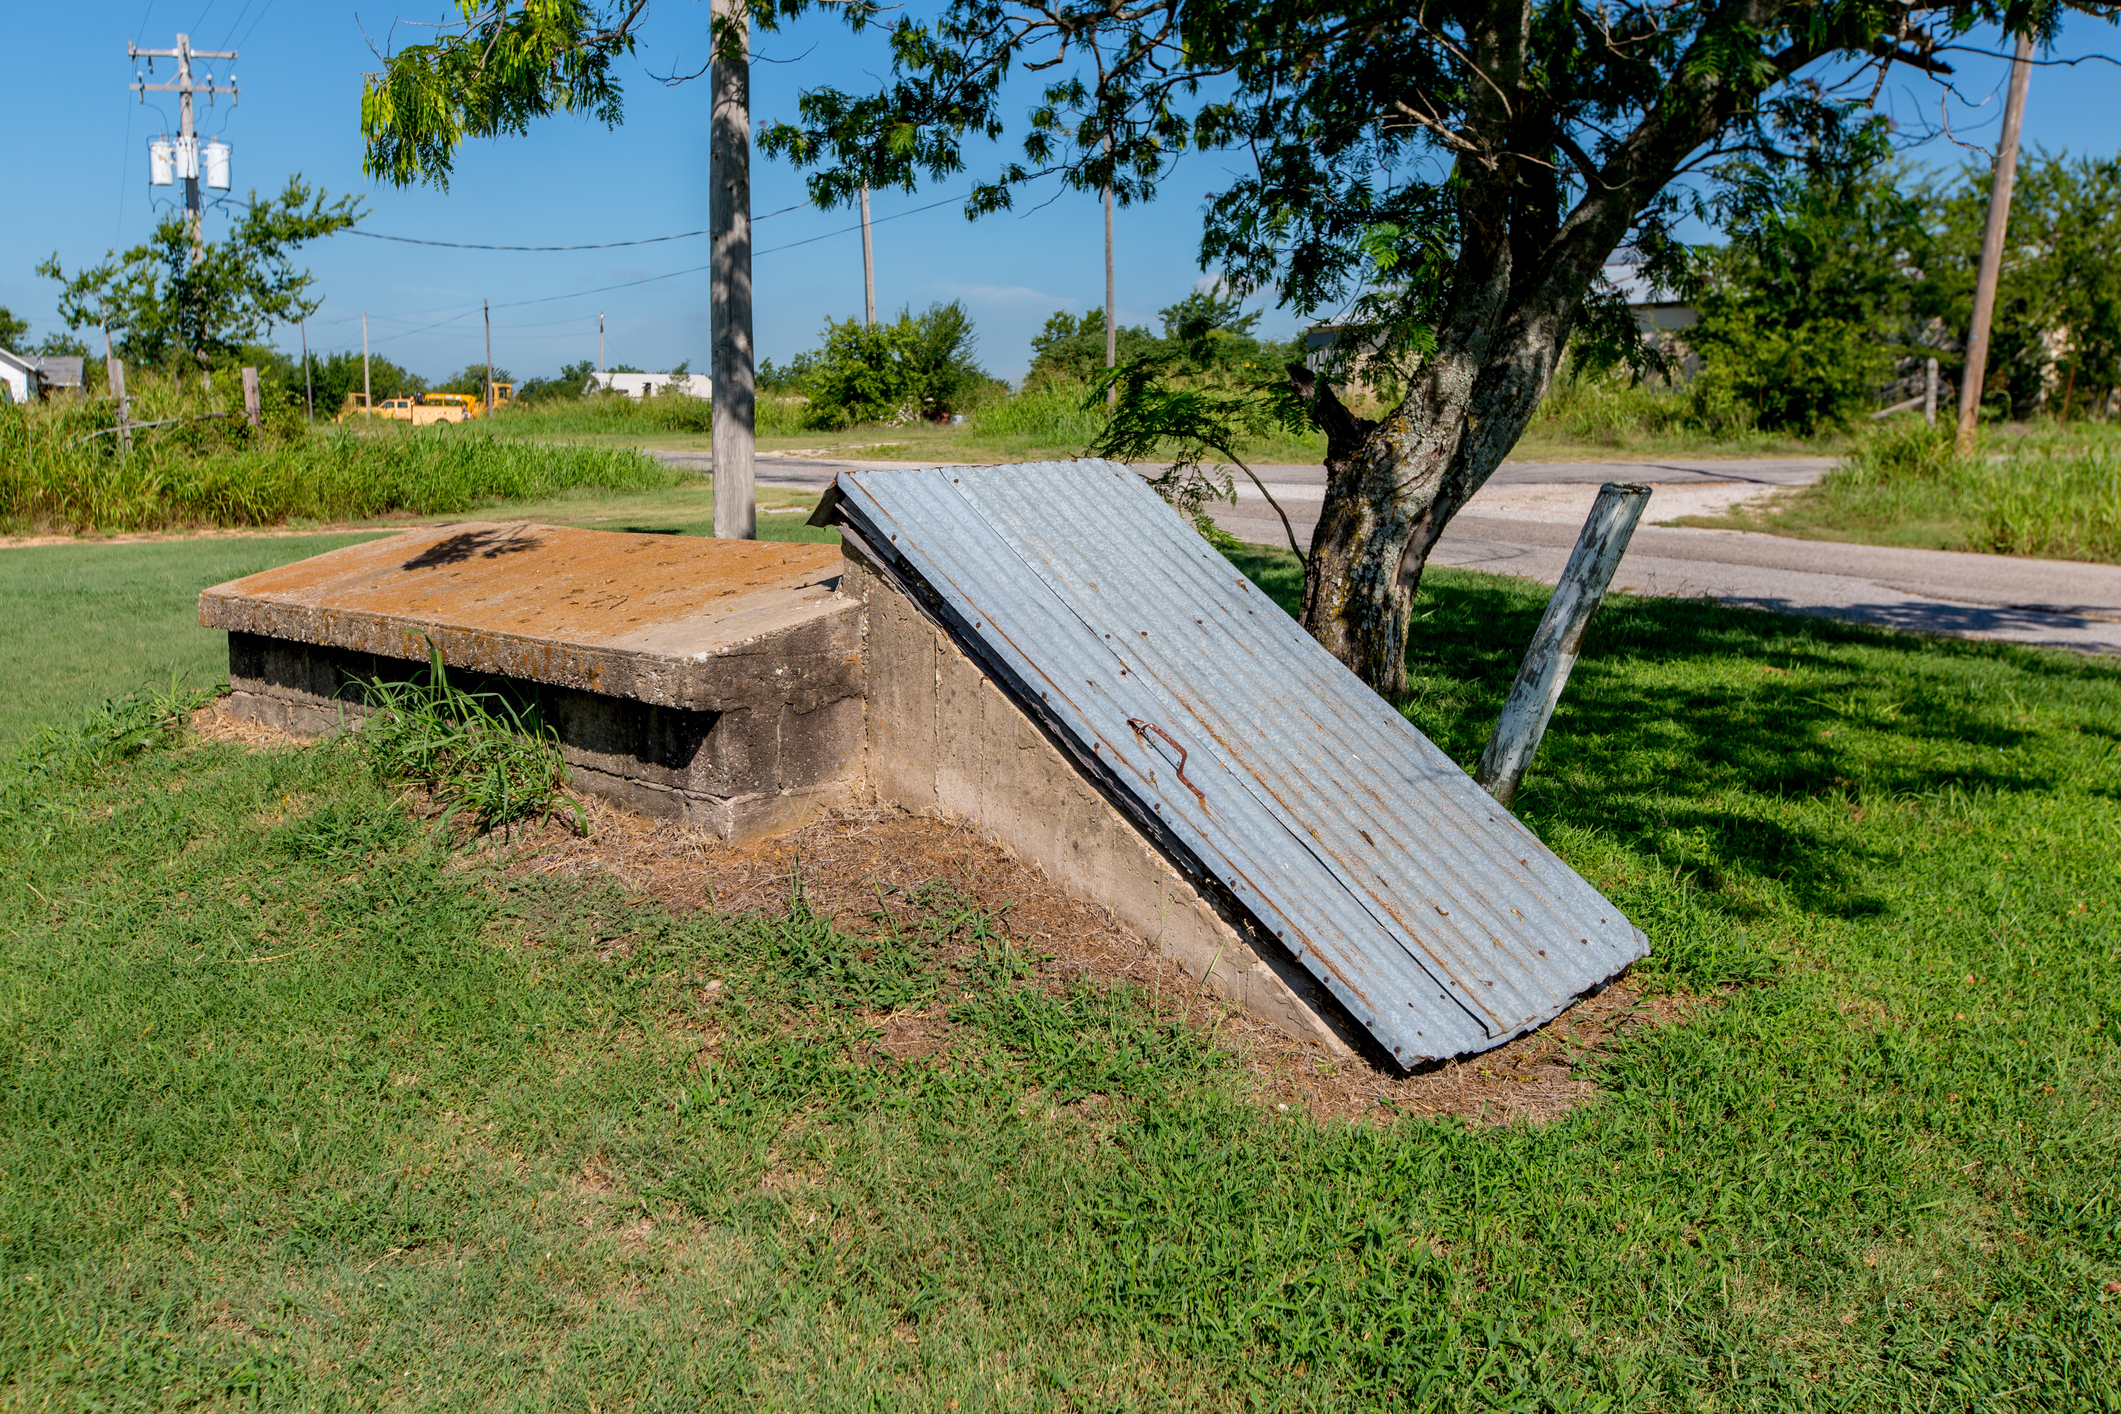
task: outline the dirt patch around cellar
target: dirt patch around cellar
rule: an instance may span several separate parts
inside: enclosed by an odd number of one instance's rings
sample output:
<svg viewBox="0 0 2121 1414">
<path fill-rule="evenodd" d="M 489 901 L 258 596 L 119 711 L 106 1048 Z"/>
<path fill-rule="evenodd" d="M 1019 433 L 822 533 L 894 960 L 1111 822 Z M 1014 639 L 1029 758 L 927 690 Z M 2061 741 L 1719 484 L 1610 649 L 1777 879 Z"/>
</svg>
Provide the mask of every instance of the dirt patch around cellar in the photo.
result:
<svg viewBox="0 0 2121 1414">
<path fill-rule="evenodd" d="M 586 832 L 558 819 L 481 845 L 519 874 L 611 879 L 635 897 L 651 897 L 675 911 L 782 914 L 800 900 L 847 933 L 883 937 L 930 906 L 939 889 L 982 912 L 1033 962 L 1033 978 L 1057 994 L 1078 983 L 1136 987 L 1159 1013 L 1193 1027 L 1234 1057 L 1250 1097 L 1267 1107 L 1345 1121 L 1388 1123 L 1407 1117 L 1459 1119 L 1470 1125 L 1543 1124 L 1595 1098 L 1598 1061 L 1608 1046 L 1631 1033 L 1683 1020 L 1716 998 L 1645 994 L 1624 978 L 1538 1031 L 1486 1053 L 1403 1076 L 1360 1058 L 1334 1057 L 1208 992 L 1105 910 L 1069 895 L 1040 872 L 964 826 L 887 808 L 833 812 L 792 833 L 743 846 L 730 846 L 709 830 L 634 813 L 594 795 L 576 794 Z M 944 1056 L 952 1046 L 951 1024 L 938 1012 L 895 1013 L 876 1020 L 882 1035 L 868 1047 L 880 1057 L 907 1060 Z M 320 744 L 237 716 L 217 701 L 194 712 L 189 727 L 201 737 L 260 750 Z M 405 803 L 418 814 L 429 804 L 415 791 Z"/>
<path fill-rule="evenodd" d="M 912 913 L 913 901 L 940 885 L 995 916 L 998 929 L 1035 960 L 1034 977 L 1057 992 L 1077 983 L 1136 986 L 1158 1010 L 1183 1018 L 1234 1055 L 1257 1102 L 1326 1118 L 1388 1123 L 1402 1117 L 1450 1117 L 1478 1125 L 1547 1122 L 1590 1100 L 1596 1094 L 1595 1067 L 1604 1048 L 1622 1036 L 1682 1019 L 1703 1004 L 1700 998 L 1646 995 L 1624 980 L 1583 1001 L 1546 1028 L 1482 1055 L 1403 1076 L 1361 1060 L 1330 1056 L 1205 990 L 1101 908 L 1070 896 L 1043 875 L 965 826 L 887 809 L 833 813 L 789 835 L 734 848 L 708 832 L 638 815 L 591 796 L 580 798 L 591 828 L 579 837 L 556 826 L 540 832 L 516 868 L 548 876 L 603 875 L 676 909 L 779 913 L 798 898 L 848 932 L 876 935 Z M 941 1055 L 951 1044 L 947 1020 L 921 1012 L 883 1018 L 876 1052 L 900 1059 Z"/>
</svg>

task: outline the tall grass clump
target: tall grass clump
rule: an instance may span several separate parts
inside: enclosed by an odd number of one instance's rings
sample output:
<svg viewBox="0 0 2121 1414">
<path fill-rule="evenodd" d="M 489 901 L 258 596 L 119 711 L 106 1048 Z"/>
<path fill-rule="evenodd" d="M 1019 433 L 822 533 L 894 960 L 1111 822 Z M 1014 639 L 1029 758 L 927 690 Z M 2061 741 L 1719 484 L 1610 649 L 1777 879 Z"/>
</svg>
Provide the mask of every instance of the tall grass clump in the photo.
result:
<svg viewBox="0 0 2121 1414">
<path fill-rule="evenodd" d="M 1633 380 L 1625 374 L 1589 371 L 1570 359 L 1555 378 L 1536 415 L 1533 431 L 1600 445 L 1619 446 L 1688 429 L 1696 413 L 1686 393 L 1663 385 Z"/>
<path fill-rule="evenodd" d="M 287 408 L 274 409 L 261 428 L 251 429 L 226 406 L 230 391 L 177 390 L 141 379 L 153 392 L 134 401 L 134 422 L 178 419 L 166 426 L 136 431 L 130 453 L 117 446 L 114 405 L 101 399 L 0 409 L 0 532 L 119 532 L 198 526 L 229 527 L 369 518 L 392 513 L 447 514 L 494 502 L 554 495 L 573 488 L 650 489 L 678 484 L 686 474 L 624 449 L 534 446 L 501 440 L 469 428 L 308 428 Z"/>
<path fill-rule="evenodd" d="M 1972 537 L 1973 547 L 1996 553 L 2121 563 L 2121 451 L 2107 445 L 2082 448 L 2030 446 L 1984 468 L 1990 486 L 1982 503 L 1982 522 Z"/>
<path fill-rule="evenodd" d="M 491 426 L 496 435 L 583 435 L 606 434 L 637 435 L 676 434 L 709 435 L 712 428 L 712 401 L 684 393 L 659 393 L 639 399 L 614 392 L 517 404 L 503 409 Z"/>
<path fill-rule="evenodd" d="M 1107 418 L 1101 409 L 1085 407 L 1089 390 L 1084 385 L 1053 381 L 987 404 L 970 414 L 973 431 L 989 437 L 1019 437 L 1045 442 L 1087 446 L 1102 432 Z"/>
<path fill-rule="evenodd" d="M 465 813 L 478 833 L 506 830 L 516 824 L 545 820 L 570 808 L 577 826 L 585 823 L 578 806 L 564 793 L 568 775 L 553 732 L 534 705 L 523 710 L 498 693 L 468 691 L 452 683 L 439 652 L 431 647 L 426 679 L 412 682 L 366 681 L 361 686 L 371 713 L 353 740 L 377 780 L 425 787 L 448 819 Z"/>
<path fill-rule="evenodd" d="M 1803 534 L 1908 540 L 1910 528 L 1923 528 L 1923 543 L 1969 551 L 2121 563 L 2121 446 L 2100 430 L 2073 426 L 2067 433 L 2032 434 L 2006 449 L 1989 440 L 1968 455 L 1957 451 L 1953 427 L 1908 419 L 1873 432 L 1836 469 L 1778 509 L 1775 520 Z"/>
<path fill-rule="evenodd" d="M 682 393 L 659 393 L 642 399 L 611 393 L 559 398 L 513 405 L 496 418 L 490 430 L 498 437 L 540 437 L 596 435 L 637 436 L 708 436 L 712 430 L 712 401 Z M 761 390 L 755 402 L 755 431 L 760 436 L 791 435 L 809 426 L 809 399 Z"/>
</svg>

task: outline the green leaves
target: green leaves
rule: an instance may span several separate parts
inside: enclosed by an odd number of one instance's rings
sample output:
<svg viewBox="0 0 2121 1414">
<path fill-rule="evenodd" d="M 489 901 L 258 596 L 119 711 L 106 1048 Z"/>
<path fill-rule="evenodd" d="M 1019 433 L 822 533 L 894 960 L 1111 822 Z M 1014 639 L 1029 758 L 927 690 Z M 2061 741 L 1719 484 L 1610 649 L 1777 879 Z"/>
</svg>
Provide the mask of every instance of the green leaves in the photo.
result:
<svg viewBox="0 0 2121 1414">
<path fill-rule="evenodd" d="M 463 29 L 439 34 L 433 43 L 406 47 L 387 57 L 384 70 L 365 76 L 360 122 L 367 145 L 363 171 L 402 186 L 424 181 L 446 188 L 457 149 L 465 138 L 525 133 L 531 119 L 557 112 L 586 112 L 611 127 L 622 121 L 621 92 L 610 71 L 613 60 L 634 50 L 634 26 L 646 7 L 642 0 L 599 6 L 583 0 L 525 0 L 520 4 L 457 0 Z"/>
<path fill-rule="evenodd" d="M 296 173 L 276 199 L 262 201 L 254 194 L 224 241 L 194 248 L 183 214 L 172 212 L 158 224 L 148 242 L 119 255 L 107 251 L 105 262 L 67 277 L 56 254 L 36 268 L 39 274 L 62 283 L 58 310 L 70 328 L 102 327 L 109 332 L 120 355 L 138 364 L 165 365 L 175 358 L 210 359 L 264 336 L 274 325 L 305 319 L 322 301 L 309 295 L 314 277 L 293 265 L 293 253 L 302 245 L 355 225 L 362 214 L 358 197 L 331 198 L 323 189 L 313 189 Z"/>
<path fill-rule="evenodd" d="M 1110 417 L 1086 453 L 1123 462 L 1170 459 L 1164 473 L 1149 480 L 1149 486 L 1190 520 L 1198 532 L 1221 549 L 1234 549 L 1237 542 L 1213 523 L 1206 508 L 1210 501 L 1235 502 L 1234 483 L 1223 462 L 1244 471 L 1282 518 L 1292 551 L 1300 561 L 1306 559 L 1287 517 L 1235 450 L 1261 440 L 1276 429 L 1289 432 L 1309 430 L 1310 415 L 1286 382 L 1271 374 L 1230 387 L 1173 382 L 1166 361 L 1144 356 L 1107 372 L 1084 401 L 1086 411 L 1112 398 Z"/>
<path fill-rule="evenodd" d="M 933 305 L 919 317 L 904 309 L 895 320 L 870 326 L 857 319 L 826 322 L 820 349 L 797 356 L 786 370 L 772 370 L 771 378 L 801 391 L 810 399 L 810 423 L 827 428 L 874 421 L 900 421 L 946 415 L 962 407 L 979 388 L 992 381 L 976 362 L 977 340 L 970 316 L 959 301 Z"/>
</svg>

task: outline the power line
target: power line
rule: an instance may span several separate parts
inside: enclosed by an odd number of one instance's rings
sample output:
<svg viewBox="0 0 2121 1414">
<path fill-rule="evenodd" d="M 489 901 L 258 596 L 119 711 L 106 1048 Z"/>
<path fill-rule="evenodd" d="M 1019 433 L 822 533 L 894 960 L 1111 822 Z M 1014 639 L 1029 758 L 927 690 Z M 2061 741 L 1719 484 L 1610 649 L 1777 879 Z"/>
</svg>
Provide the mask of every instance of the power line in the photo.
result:
<svg viewBox="0 0 2121 1414">
<path fill-rule="evenodd" d="M 653 283 L 706 270 L 712 265 L 701 265 L 609 285 L 520 301 L 493 304 L 490 308 L 499 309 L 531 306 Z M 858 224 L 753 253 L 754 258 L 795 248 L 861 230 Z M 439 328 L 480 312 L 478 308 L 468 308 L 449 317 L 421 327 L 383 336 L 374 342 L 400 339 Z M 872 225 L 929 211 L 962 199 L 957 195 L 918 207 L 873 219 Z M 525 247 L 467 247 L 486 249 L 581 249 L 598 247 L 529 248 Z M 775 215 L 798 208 L 792 207 L 768 214 Z M 448 244 L 437 242 L 413 242 L 423 244 Z M 639 244 L 647 242 L 626 242 L 617 244 Z M 681 237 L 665 237 L 660 240 L 677 239 Z"/>
<path fill-rule="evenodd" d="M 776 253 L 839 235 L 849 234 L 862 229 L 861 222 L 851 226 L 765 250 L 754 252 L 754 258 L 761 255 Z M 953 196 L 938 201 L 887 216 L 875 218 L 870 224 L 878 224 L 934 209 L 961 200 L 960 196 Z"/>
<path fill-rule="evenodd" d="M 238 47 L 247 42 L 251 34 L 255 32 L 272 8 L 274 0 L 266 0 L 266 4 L 259 10 L 257 17 L 253 19 L 249 27 L 233 47 Z"/>
<path fill-rule="evenodd" d="M 228 27 L 224 34 L 223 44 L 226 48 L 234 37 L 236 29 L 241 26 L 244 18 L 248 15 L 254 0 L 244 0 L 244 4 Z"/>
<path fill-rule="evenodd" d="M 365 238 L 434 247 L 511 252 L 565 252 L 629 247 L 687 239 L 710 234 L 706 229 L 659 237 L 591 244 L 538 246 L 466 243 L 397 236 L 353 229 L 347 233 Z M 806 201 L 752 218 L 754 223 L 812 205 Z"/>
<path fill-rule="evenodd" d="M 710 269 L 712 264 L 688 268 L 611 285 L 493 306 L 497 308 L 519 307 L 550 302 L 657 282 Z M 754 258 L 795 248 L 859 230 L 858 224 L 753 253 Z M 924 212 L 962 199 L 954 196 L 930 204 L 876 219 L 873 224 Z"/>
</svg>

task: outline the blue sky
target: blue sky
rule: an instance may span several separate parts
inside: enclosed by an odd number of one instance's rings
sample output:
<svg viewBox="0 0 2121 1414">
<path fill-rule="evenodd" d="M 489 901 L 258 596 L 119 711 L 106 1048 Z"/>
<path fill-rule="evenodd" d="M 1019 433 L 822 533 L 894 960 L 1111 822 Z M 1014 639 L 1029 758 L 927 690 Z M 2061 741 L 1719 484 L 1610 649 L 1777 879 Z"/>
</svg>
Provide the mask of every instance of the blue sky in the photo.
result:
<svg viewBox="0 0 2121 1414">
<path fill-rule="evenodd" d="M 510 244 L 570 244 L 660 236 L 707 226 L 707 90 L 704 81 L 666 87 L 651 75 L 695 70 L 705 58 L 705 3 L 667 0 L 655 9 L 627 78 L 627 120 L 618 130 L 566 117 L 539 124 L 529 137 L 467 144 L 448 192 L 372 185 L 360 172 L 359 75 L 379 65 L 368 45 L 419 33 L 402 23 L 440 12 L 378 0 L 357 8 L 308 0 L 95 0 L 55 5 L 8 4 L 12 112 L 30 116 L 10 146 L 10 196 L 0 220 L 0 301 L 43 333 L 54 327 L 54 287 L 31 268 L 56 250 L 70 269 L 142 239 L 153 224 L 145 141 L 176 119 L 173 95 L 132 96 L 126 42 L 167 49 L 180 28 L 201 48 L 239 48 L 240 107 L 201 108 L 201 127 L 233 145 L 236 194 L 276 191 L 289 173 L 367 200 L 366 231 L 431 239 Z M 340 236 L 304 252 L 328 301 L 308 327 L 314 349 L 359 348 L 361 310 L 368 310 L 373 349 L 432 377 L 482 358 L 481 298 L 493 301 L 494 361 L 522 377 L 595 355 L 598 311 L 607 314 L 607 359 L 659 370 L 685 358 L 704 369 L 709 349 L 705 271 L 584 294 L 706 264 L 704 238 L 607 251 L 548 254 L 453 251 Z M 1054 188 L 1026 194 L 1017 211 L 968 224 L 954 202 L 914 211 L 965 190 L 970 174 L 953 183 L 874 197 L 879 310 L 962 298 L 978 322 L 982 358 L 995 373 L 1014 378 L 1027 366 L 1030 338 L 1053 309 L 1089 310 L 1102 304 L 1101 216 L 1095 198 Z M 782 360 L 812 344 L 822 320 L 860 312 L 860 248 L 852 212 L 803 209 L 762 220 L 755 230 L 756 336 L 760 355 Z M 1197 153 L 1184 159 L 1155 204 L 1117 214 L 1118 294 L 1122 321 L 1147 323 L 1202 278 L 1196 260 L 1202 202 L 1234 173 L 1235 156 Z M 882 49 L 823 19 L 761 42 L 753 76 L 754 122 L 792 116 L 800 87 L 827 82 L 856 87 L 881 71 Z M 2102 156 L 2121 148 L 2121 69 L 2092 63 L 2036 71 L 2028 105 L 2028 142 Z M 805 200 L 799 175 L 763 158 L 754 164 L 754 212 L 769 213 Z M 1953 133 L 1975 144 L 1992 140 L 2000 97 L 1982 107 L 1952 106 Z M 1998 60 L 1962 55 L 1961 88 L 1976 99 L 1995 94 L 2006 66 Z M 1903 82 L 1889 100 L 1904 121 L 1936 117 L 1935 94 Z M 2065 34 L 2064 53 L 2121 49 L 2113 30 L 2082 25 Z M 1951 165 L 1963 155 L 1940 139 L 1916 151 L 1917 159 Z M 1284 336 L 1297 328 L 1293 315 L 1270 309 L 1261 331 Z M 1002 160 L 994 151 L 973 154 L 980 176 Z M 209 237 L 225 229 L 225 215 L 208 212 Z"/>
</svg>

